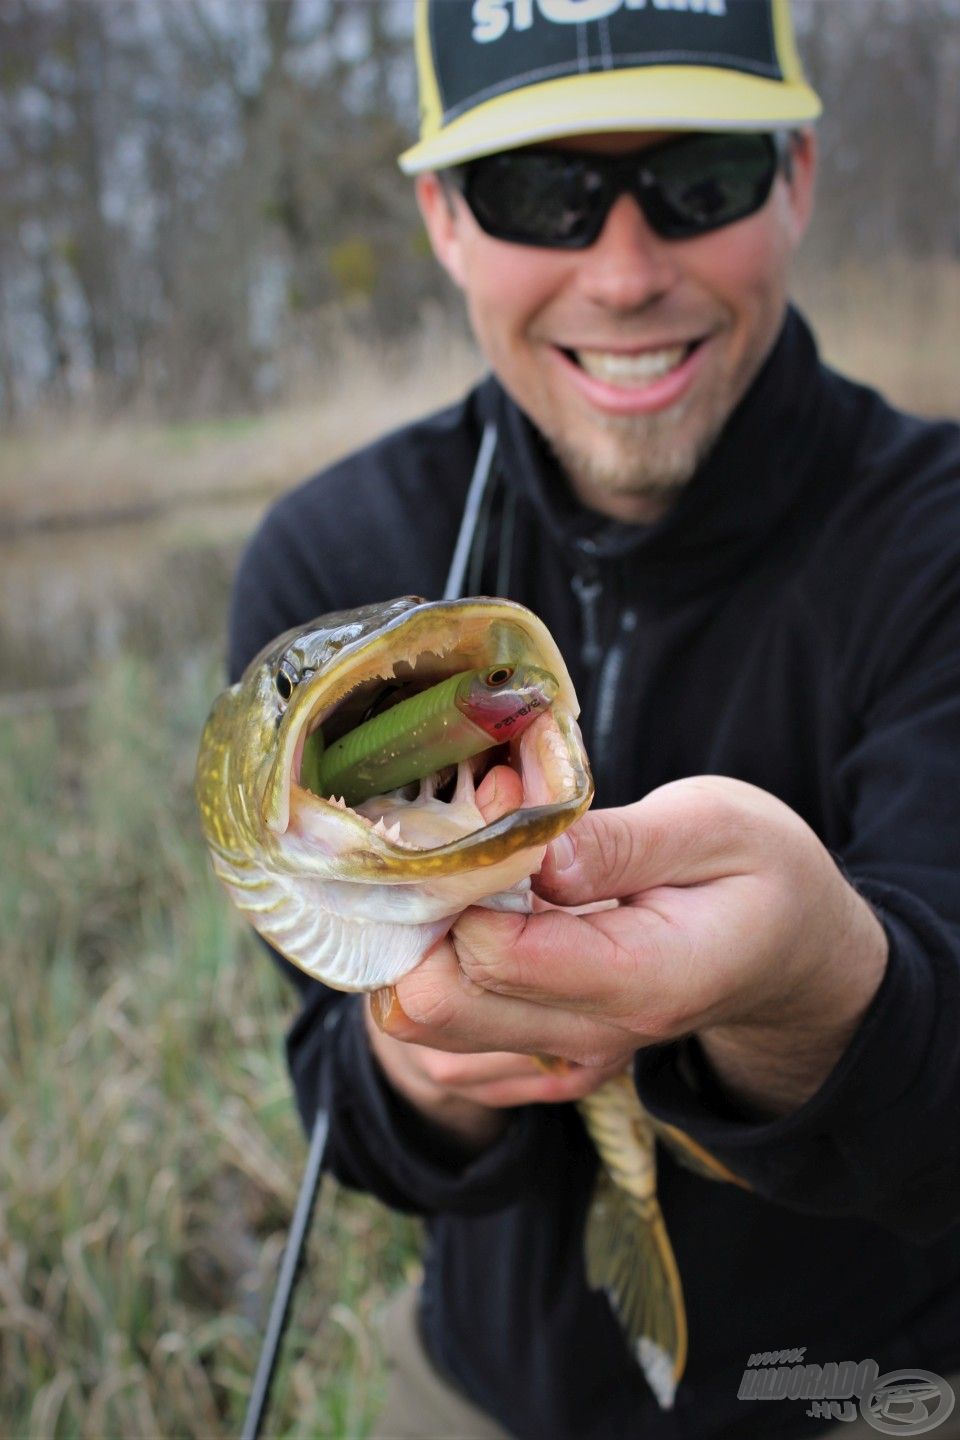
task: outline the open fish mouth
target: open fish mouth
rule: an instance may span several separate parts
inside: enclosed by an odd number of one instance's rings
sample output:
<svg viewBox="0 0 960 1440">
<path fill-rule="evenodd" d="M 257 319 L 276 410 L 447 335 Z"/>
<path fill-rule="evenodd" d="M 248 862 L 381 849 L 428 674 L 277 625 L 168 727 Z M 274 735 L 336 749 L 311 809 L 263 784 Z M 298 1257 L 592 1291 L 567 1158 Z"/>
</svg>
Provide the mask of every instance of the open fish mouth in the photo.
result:
<svg viewBox="0 0 960 1440">
<path fill-rule="evenodd" d="M 433 603 L 407 597 L 323 616 L 274 640 L 250 663 L 241 680 L 218 696 L 208 717 L 198 753 L 196 790 L 201 823 L 216 873 L 243 914 L 271 945 L 317 980 L 348 992 L 375 989 L 407 974 L 471 904 L 528 910 L 530 878 L 540 867 L 545 848 L 588 807 L 594 790 L 577 722 L 577 699 L 561 655 L 544 624 L 521 604 L 484 597 Z M 321 730 L 324 762 L 335 744 L 374 714 L 462 672 L 493 671 L 510 666 L 548 671 L 547 705 L 518 737 L 456 764 L 456 774 L 428 773 L 415 785 L 372 797 L 362 785 L 353 806 L 309 788 L 327 770 L 303 763 L 306 743 Z M 508 765 L 513 773 L 503 791 L 517 805 L 487 824 L 476 801 L 475 787 L 492 765 Z M 434 755 L 470 755 L 470 736 L 466 748 L 434 746 Z M 400 771 L 374 763 L 371 776 L 410 772 Z"/>
<path fill-rule="evenodd" d="M 593 785 L 576 721 L 577 701 L 564 662 L 546 627 L 525 608 L 508 601 L 485 598 L 435 603 L 406 599 L 370 609 L 370 625 L 354 624 L 344 635 L 331 625 L 314 635 L 299 635 L 287 649 L 279 647 L 271 656 L 280 713 L 276 755 L 263 800 L 262 815 L 268 828 L 297 850 L 300 859 L 340 856 L 352 879 L 410 881 L 494 864 L 520 851 L 547 844 L 589 806 Z M 536 665 L 556 676 L 559 690 L 551 706 L 517 738 L 424 778 L 421 782 L 348 806 L 340 796 L 314 794 L 302 777 L 306 741 L 319 730 L 327 747 L 371 716 L 460 672 L 520 663 Z M 494 765 L 508 765 L 522 781 L 520 806 L 488 825 L 475 804 L 475 788 Z"/>
</svg>

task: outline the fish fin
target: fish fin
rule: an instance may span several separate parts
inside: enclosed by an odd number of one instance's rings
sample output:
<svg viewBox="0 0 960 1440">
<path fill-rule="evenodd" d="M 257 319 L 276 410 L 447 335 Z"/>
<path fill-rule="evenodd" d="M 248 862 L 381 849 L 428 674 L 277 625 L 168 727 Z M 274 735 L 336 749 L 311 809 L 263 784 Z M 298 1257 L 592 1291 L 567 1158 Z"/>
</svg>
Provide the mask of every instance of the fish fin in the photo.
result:
<svg viewBox="0 0 960 1440">
<path fill-rule="evenodd" d="M 752 1189 L 749 1183 L 731 1170 L 684 1131 L 674 1126 L 648 1116 L 659 1140 L 667 1146 L 678 1163 L 694 1173 L 709 1179 L 735 1184 L 748 1191 Z"/>
<path fill-rule="evenodd" d="M 672 1408 L 678 1382 L 685 1368 L 687 1353 L 687 1324 L 680 1276 L 660 1208 L 655 1200 L 640 1202 L 616 1184 L 601 1166 L 589 1210 L 585 1231 L 586 1274 L 590 1288 L 604 1291 L 627 1336 L 628 1342 L 662 1410 Z"/>
</svg>

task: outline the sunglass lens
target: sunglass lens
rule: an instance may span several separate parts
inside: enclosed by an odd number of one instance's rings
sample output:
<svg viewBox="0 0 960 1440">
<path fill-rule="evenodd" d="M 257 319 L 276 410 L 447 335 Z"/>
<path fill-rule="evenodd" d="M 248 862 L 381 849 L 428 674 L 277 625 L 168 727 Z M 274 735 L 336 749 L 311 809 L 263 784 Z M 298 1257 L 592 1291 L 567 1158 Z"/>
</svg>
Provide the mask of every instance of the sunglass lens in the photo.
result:
<svg viewBox="0 0 960 1440">
<path fill-rule="evenodd" d="M 632 160 L 617 156 L 584 156 L 549 150 L 508 152 L 476 160 L 467 167 L 462 183 L 465 197 L 480 227 L 496 238 L 528 245 L 573 249 L 587 247 L 597 238 L 615 197 L 625 188 L 636 195 L 652 228 L 663 238 L 680 239 L 705 234 L 756 212 L 768 198 L 777 166 L 777 150 L 771 137 L 763 134 L 708 134 L 689 136 L 653 149 Z"/>
<path fill-rule="evenodd" d="M 519 243 L 573 248 L 589 243 L 598 228 L 595 222 L 600 200 L 597 191 L 604 188 L 601 176 L 580 164 L 570 162 L 560 153 L 531 152 L 493 157 L 476 162 L 469 169 L 464 192 L 477 222 L 491 235 Z"/>
<path fill-rule="evenodd" d="M 703 135 L 660 149 L 641 165 L 640 183 L 644 206 L 651 223 L 664 238 L 684 238 L 706 233 L 752 214 L 765 203 L 771 188 L 777 165 L 774 143 L 766 135 Z"/>
</svg>

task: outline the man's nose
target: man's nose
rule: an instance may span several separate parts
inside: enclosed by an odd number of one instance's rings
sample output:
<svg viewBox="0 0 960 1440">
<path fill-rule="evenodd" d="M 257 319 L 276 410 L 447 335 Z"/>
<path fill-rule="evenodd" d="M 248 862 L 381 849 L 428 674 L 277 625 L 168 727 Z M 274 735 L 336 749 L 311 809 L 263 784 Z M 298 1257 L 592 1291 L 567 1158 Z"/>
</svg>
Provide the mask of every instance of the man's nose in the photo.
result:
<svg viewBox="0 0 960 1440">
<path fill-rule="evenodd" d="M 677 280 L 676 251 L 652 230 L 636 200 L 630 194 L 622 194 L 616 199 L 595 242 L 580 254 L 577 281 L 584 296 L 595 303 L 612 309 L 627 310 L 642 308 L 668 291 Z"/>
</svg>

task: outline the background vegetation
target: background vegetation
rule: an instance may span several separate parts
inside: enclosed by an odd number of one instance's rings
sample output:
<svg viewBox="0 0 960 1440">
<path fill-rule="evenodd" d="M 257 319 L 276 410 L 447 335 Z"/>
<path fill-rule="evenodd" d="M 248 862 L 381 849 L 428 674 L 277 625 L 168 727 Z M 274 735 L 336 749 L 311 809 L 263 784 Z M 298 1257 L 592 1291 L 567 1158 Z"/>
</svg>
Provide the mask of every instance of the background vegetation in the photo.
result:
<svg viewBox="0 0 960 1440">
<path fill-rule="evenodd" d="M 407 334 L 431 306 L 450 307 L 450 295 L 427 253 L 410 190 L 394 159 L 412 136 L 416 107 L 406 0 L 0 0 L 0 413 L 12 420 L 43 404 L 95 403 L 106 414 L 136 404 L 176 417 L 263 406 L 303 396 L 303 379 L 337 366 L 344 324 L 367 339 Z M 811 268 L 863 269 L 888 256 L 960 262 L 960 0 L 794 0 L 800 41 L 812 75 L 830 102 L 824 117 L 820 223 L 807 251 Z"/>
<path fill-rule="evenodd" d="M 193 824 L 190 789 L 197 733 L 216 682 L 210 665 L 196 662 L 172 671 L 130 658 L 94 672 L 88 706 L 0 723 L 0 913 L 5 991 L 0 1020 L 0 1135 L 4 1180 L 0 1211 L 0 1435 L 146 1438 L 238 1434 L 270 1284 L 297 1189 L 304 1148 L 293 1114 L 281 1058 L 281 1029 L 289 998 L 214 884 Z M 369 1324 L 373 1308 L 415 1264 L 412 1226 L 384 1218 L 371 1202 L 328 1195 L 313 1235 L 310 1278 L 302 1288 L 270 1434 L 359 1436 L 375 1409 L 379 1392 Z"/>
<path fill-rule="evenodd" d="M 0 999 L 0 1434 L 4 1437 L 211 1437 L 237 1434 L 271 1281 L 306 1151 L 289 1100 L 281 1047 L 290 999 L 215 887 L 196 831 L 189 786 L 200 725 L 217 687 L 228 584 L 238 551 L 270 496 L 374 434 L 455 397 L 479 370 L 454 299 L 430 260 L 395 155 L 411 135 L 415 106 L 404 0 L 0 0 Z M 826 102 L 820 213 L 796 285 L 829 357 L 921 411 L 960 414 L 960 0 L 795 0 L 802 50 Z M 363 1434 L 380 1396 L 373 1314 L 386 1293 L 416 1268 L 416 1226 L 385 1215 L 372 1201 L 329 1191 L 317 1220 L 270 1433 L 354 1440 Z"/>
</svg>

